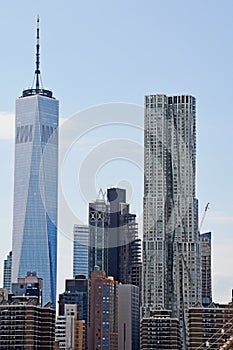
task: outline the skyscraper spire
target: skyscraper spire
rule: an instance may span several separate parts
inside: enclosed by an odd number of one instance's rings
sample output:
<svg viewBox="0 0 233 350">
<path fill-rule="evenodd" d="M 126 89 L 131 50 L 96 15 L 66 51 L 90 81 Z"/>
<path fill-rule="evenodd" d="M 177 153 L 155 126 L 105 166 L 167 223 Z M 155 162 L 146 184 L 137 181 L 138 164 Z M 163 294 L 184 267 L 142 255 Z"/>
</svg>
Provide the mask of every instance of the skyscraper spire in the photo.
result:
<svg viewBox="0 0 233 350">
<path fill-rule="evenodd" d="M 41 75 L 40 70 L 40 30 L 39 25 L 40 19 L 39 21 L 39 16 L 37 16 L 37 21 L 36 40 L 36 65 L 34 77 L 32 87 L 29 89 L 24 90 L 21 97 L 25 97 L 38 94 L 41 95 L 51 98 L 53 98 L 53 96 L 52 91 L 44 89 L 42 85 Z"/>
<path fill-rule="evenodd" d="M 37 95 L 39 92 L 40 86 L 39 82 L 40 74 L 39 64 L 40 66 L 40 46 L 39 25 L 39 15 L 37 18 L 37 35 L 36 40 L 37 38 L 36 45 L 36 68 L 35 72 L 36 82 L 36 91 Z"/>
</svg>

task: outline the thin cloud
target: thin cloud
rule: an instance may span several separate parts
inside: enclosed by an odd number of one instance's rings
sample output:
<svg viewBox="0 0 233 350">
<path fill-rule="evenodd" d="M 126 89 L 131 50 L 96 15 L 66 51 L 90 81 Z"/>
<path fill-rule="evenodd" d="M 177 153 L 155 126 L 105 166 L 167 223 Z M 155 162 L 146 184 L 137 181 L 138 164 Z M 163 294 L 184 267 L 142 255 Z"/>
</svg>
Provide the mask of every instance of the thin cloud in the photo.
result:
<svg viewBox="0 0 233 350">
<path fill-rule="evenodd" d="M 15 135 L 15 117 L 14 113 L 8 112 L 0 112 L 0 126 L 1 124 L 0 131 L 0 140 L 13 140 Z"/>
<path fill-rule="evenodd" d="M 221 212 L 215 211 L 217 212 L 214 212 L 208 213 L 208 221 L 210 222 L 224 224 L 233 224 L 233 216 L 226 215 Z"/>
<path fill-rule="evenodd" d="M 15 136 L 15 114 L 10 112 L 0 112 L 0 126 L 1 124 L 0 131 L 0 140 L 14 140 Z M 67 119 L 64 118 L 60 118 L 60 125 L 62 125 Z"/>
</svg>

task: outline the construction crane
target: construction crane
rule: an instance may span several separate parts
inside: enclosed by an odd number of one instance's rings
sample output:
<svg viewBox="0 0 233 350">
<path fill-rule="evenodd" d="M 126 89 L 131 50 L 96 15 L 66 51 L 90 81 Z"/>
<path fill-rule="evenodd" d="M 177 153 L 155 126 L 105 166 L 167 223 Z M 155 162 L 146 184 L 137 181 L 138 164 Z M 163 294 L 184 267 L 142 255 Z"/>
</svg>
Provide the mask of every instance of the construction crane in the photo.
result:
<svg viewBox="0 0 233 350">
<path fill-rule="evenodd" d="M 198 232 L 199 230 L 199 234 L 200 233 L 202 226 L 203 225 L 206 214 L 206 213 L 209 208 L 210 203 L 207 203 L 204 210 L 204 214 L 203 214 L 201 222 L 199 228 Z"/>
</svg>

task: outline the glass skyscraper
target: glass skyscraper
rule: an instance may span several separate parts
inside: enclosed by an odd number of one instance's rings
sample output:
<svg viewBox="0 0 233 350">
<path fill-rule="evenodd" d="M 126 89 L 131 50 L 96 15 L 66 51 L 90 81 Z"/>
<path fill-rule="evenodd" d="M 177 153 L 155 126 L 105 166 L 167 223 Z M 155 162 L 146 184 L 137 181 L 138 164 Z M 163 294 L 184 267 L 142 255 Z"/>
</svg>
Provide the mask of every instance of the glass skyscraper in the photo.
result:
<svg viewBox="0 0 233 350">
<path fill-rule="evenodd" d="M 41 88 L 40 83 L 39 56 L 39 29 L 37 26 L 36 66 L 35 77 L 36 83 L 35 88 L 24 90 L 22 96 L 16 100 L 15 164 L 14 195 L 13 232 L 12 255 L 12 282 L 17 282 L 17 278 L 21 277 L 25 277 L 28 271 L 35 272 L 39 278 L 43 279 L 43 303 L 52 302 L 55 308 L 56 302 L 56 277 L 57 255 L 57 185 L 58 163 L 58 141 L 57 137 L 58 119 L 58 101 L 53 96 L 51 91 Z"/>
<path fill-rule="evenodd" d="M 99 267 L 100 271 L 104 271 L 108 276 L 108 242 L 109 220 L 109 203 L 105 200 L 105 196 L 102 190 L 100 189 L 98 197 L 95 202 L 89 203 L 89 246 L 88 259 L 89 267 L 88 265 L 89 274 L 89 278 L 91 277 L 91 273 L 95 270 L 95 266 Z"/>
<path fill-rule="evenodd" d="M 207 307 L 208 306 L 212 303 L 212 288 L 211 257 L 211 232 L 208 232 L 200 234 L 201 262 L 201 268 L 202 290 L 202 302 L 203 306 Z"/>
<path fill-rule="evenodd" d="M 84 275 L 87 279 L 88 277 L 88 248 L 89 230 L 89 226 L 87 225 L 74 225 L 73 232 L 73 239 L 74 237 L 73 246 L 73 278 L 80 274 Z"/>
<path fill-rule="evenodd" d="M 151 310 L 165 309 L 172 310 L 172 317 L 177 317 L 180 321 L 181 337 L 184 349 L 186 349 L 187 339 L 187 310 L 201 301 L 200 250 L 200 240 L 198 232 L 198 208 L 196 196 L 196 99 L 191 95 L 174 96 L 168 96 L 162 95 L 150 95 L 145 97 L 145 124 L 144 145 L 145 149 L 144 158 L 145 177 L 144 184 L 144 221 L 143 244 L 143 300 L 144 312 L 147 317 Z"/>
<path fill-rule="evenodd" d="M 4 260 L 4 269 L 3 284 L 3 288 L 5 288 L 9 291 L 7 292 L 11 292 L 11 279 L 12 261 L 12 251 L 10 251 L 8 255 L 6 260 Z"/>
</svg>

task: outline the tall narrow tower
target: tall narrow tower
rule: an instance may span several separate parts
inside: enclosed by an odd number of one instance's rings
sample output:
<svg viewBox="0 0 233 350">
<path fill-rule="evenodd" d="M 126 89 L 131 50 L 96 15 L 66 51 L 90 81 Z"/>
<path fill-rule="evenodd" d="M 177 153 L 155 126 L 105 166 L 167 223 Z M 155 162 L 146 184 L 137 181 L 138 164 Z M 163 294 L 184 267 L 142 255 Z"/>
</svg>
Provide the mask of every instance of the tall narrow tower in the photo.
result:
<svg viewBox="0 0 233 350">
<path fill-rule="evenodd" d="M 16 100 L 16 123 L 15 156 L 14 199 L 13 227 L 12 260 L 12 282 L 17 282 L 17 277 L 25 277 L 28 271 L 35 271 L 38 277 L 43 279 L 43 298 L 44 304 L 52 301 L 54 308 L 56 304 L 56 278 L 57 256 L 57 191 L 58 157 L 58 141 L 57 136 L 59 103 L 53 96 L 51 91 L 43 89 L 41 82 L 40 67 L 39 18 L 37 20 L 37 33 L 35 83 L 35 87 L 23 91 L 22 96 Z"/>
<path fill-rule="evenodd" d="M 198 233 L 198 211 L 195 187 L 196 177 L 196 111 L 195 98 L 188 95 L 177 96 L 155 95 L 145 96 L 145 133 L 144 137 L 145 143 L 145 150 L 144 213 L 143 254 L 143 304 L 145 314 L 153 310 L 163 309 L 172 310 L 172 317 L 179 318 L 183 348 L 186 349 L 187 339 L 187 310 L 201 300 L 200 255 L 200 239 Z"/>
</svg>

